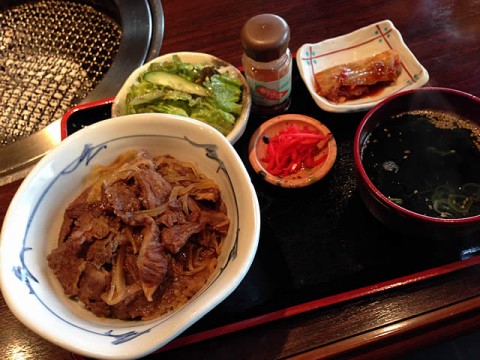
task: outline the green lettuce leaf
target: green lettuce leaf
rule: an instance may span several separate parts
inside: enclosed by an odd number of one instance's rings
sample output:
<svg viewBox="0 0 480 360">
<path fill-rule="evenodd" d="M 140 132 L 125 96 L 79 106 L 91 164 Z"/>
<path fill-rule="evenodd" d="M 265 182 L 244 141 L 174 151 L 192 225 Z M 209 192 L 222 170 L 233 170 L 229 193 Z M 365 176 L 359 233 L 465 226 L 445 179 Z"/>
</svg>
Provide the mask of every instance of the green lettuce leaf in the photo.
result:
<svg viewBox="0 0 480 360">
<path fill-rule="evenodd" d="M 130 114 L 137 113 L 149 113 L 154 112 L 174 114 L 194 118 L 210 125 L 226 135 L 232 130 L 238 117 L 242 110 L 242 99 L 243 93 L 242 84 L 239 79 L 216 73 L 210 76 L 205 76 L 205 72 L 202 73 L 203 65 L 184 63 L 176 54 L 171 61 L 160 63 L 152 63 L 147 71 L 140 75 L 137 82 L 130 88 L 126 98 L 126 113 Z M 164 86 L 153 84 L 143 79 L 145 73 L 159 70 L 178 75 L 198 84 L 203 80 L 203 85 L 211 95 L 207 96 L 198 96 Z"/>
</svg>

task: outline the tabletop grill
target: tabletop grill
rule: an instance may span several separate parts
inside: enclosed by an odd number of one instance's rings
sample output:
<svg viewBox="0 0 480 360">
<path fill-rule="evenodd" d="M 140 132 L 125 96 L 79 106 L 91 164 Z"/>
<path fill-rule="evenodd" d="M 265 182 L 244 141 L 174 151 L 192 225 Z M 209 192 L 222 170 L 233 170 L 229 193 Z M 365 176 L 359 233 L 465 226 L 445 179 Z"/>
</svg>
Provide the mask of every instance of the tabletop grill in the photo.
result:
<svg viewBox="0 0 480 360">
<path fill-rule="evenodd" d="M 82 102 L 113 96 L 131 71 L 158 54 L 163 34 L 163 15 L 159 1 L 100 1 L 42 0 L 38 1 L 9 1 L 0 6 L 0 146 L 6 146 L 22 138 L 28 137 L 59 118 L 70 108 Z"/>
</svg>

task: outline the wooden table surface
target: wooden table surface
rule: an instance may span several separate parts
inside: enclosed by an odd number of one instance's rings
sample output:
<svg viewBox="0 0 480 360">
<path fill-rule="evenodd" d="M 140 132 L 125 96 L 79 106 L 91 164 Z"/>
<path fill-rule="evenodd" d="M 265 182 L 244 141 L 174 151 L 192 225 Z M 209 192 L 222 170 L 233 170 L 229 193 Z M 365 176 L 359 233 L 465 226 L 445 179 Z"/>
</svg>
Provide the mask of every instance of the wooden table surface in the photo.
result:
<svg viewBox="0 0 480 360">
<path fill-rule="evenodd" d="M 284 0 L 266 1 L 254 0 L 190 1 L 170 0 L 163 2 L 165 21 L 165 31 L 161 53 L 180 51 L 196 51 L 210 53 L 239 66 L 242 52 L 239 33 L 244 22 L 253 15 L 268 12 L 275 13 L 285 18 L 291 28 L 291 49 L 294 53 L 303 43 L 314 42 L 344 34 L 377 21 L 390 19 L 401 32 L 406 43 L 430 74 L 429 85 L 449 87 L 480 96 L 480 0 L 396 0 L 384 1 L 362 0 Z M 339 303 L 205 341 L 163 352 L 161 359 L 193 358 L 266 359 L 293 357 L 304 358 L 320 358 L 340 355 L 357 358 L 390 357 L 476 329 L 480 329 L 480 266 L 471 266 L 461 270 L 354 300 Z M 70 353 L 44 340 L 28 329 L 13 316 L 0 293 L 0 358 L 5 359 L 68 359 L 72 357 Z M 0 187 L 0 224 L 2 223 L 8 206 L 21 181 Z"/>
</svg>

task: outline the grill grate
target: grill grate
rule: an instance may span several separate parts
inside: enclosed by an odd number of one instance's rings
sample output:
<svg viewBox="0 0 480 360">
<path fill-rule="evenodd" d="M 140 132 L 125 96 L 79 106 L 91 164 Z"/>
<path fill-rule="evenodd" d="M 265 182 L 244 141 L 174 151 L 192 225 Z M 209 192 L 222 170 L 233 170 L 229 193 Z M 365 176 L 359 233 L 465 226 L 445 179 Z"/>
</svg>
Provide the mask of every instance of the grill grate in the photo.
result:
<svg viewBox="0 0 480 360">
<path fill-rule="evenodd" d="M 88 4 L 62 0 L 45 0 L 24 2 L 0 11 L 0 146 L 7 145 L 35 133 L 63 115 L 68 109 L 77 104 L 91 92 L 109 69 L 117 53 L 122 35 L 121 25 L 107 15 Z"/>
</svg>

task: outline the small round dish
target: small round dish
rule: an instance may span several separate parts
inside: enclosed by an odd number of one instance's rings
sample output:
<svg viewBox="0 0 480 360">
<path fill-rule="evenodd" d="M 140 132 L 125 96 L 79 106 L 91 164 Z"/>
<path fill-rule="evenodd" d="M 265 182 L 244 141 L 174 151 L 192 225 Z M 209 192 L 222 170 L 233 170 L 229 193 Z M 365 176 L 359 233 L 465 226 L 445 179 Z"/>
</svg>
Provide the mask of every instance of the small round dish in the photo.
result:
<svg viewBox="0 0 480 360">
<path fill-rule="evenodd" d="M 337 147 L 335 139 L 328 128 L 318 120 L 304 115 L 296 114 L 283 114 L 275 117 L 265 122 L 256 130 L 251 139 L 249 145 L 249 160 L 255 172 L 261 176 L 266 181 L 275 185 L 287 188 L 296 188 L 308 186 L 323 178 L 328 173 L 335 163 L 337 152 Z M 315 155 L 315 159 L 326 156 L 325 160 L 318 165 L 311 168 L 302 167 L 299 171 L 285 176 L 274 175 L 268 172 L 267 167 L 268 165 L 265 159 L 267 152 L 268 140 L 278 135 L 281 130 L 287 128 L 293 124 L 300 128 L 308 127 L 306 129 L 318 131 L 321 135 L 330 136 L 326 144 L 319 153 Z"/>
</svg>

